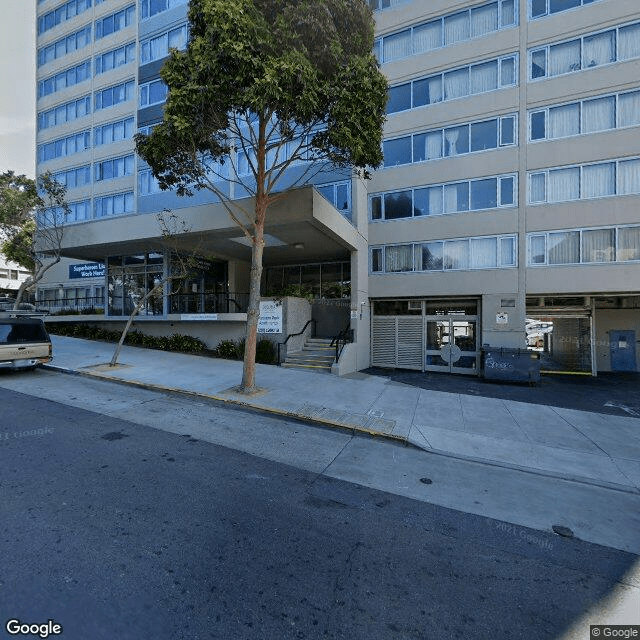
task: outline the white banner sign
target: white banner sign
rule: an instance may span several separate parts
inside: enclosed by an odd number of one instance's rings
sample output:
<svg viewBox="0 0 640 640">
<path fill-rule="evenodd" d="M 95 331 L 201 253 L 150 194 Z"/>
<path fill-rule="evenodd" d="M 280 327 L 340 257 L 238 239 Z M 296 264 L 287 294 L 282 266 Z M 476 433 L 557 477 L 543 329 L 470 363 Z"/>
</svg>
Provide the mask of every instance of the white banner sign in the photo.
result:
<svg viewBox="0 0 640 640">
<path fill-rule="evenodd" d="M 257 330 L 258 334 L 275 334 L 282 333 L 282 322 L 283 316 L 281 303 L 274 301 L 260 301 L 260 315 Z"/>
</svg>

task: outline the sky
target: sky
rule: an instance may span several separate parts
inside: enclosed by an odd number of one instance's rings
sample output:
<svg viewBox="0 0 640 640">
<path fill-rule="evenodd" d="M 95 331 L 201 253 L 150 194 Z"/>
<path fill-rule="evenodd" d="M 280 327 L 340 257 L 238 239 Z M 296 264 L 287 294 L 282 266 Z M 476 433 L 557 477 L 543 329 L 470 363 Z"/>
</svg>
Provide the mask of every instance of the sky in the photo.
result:
<svg viewBox="0 0 640 640">
<path fill-rule="evenodd" d="M 35 16 L 36 0 L 0 0 L 0 173 L 10 169 L 19 174 L 25 174 L 31 178 L 35 177 Z"/>
</svg>

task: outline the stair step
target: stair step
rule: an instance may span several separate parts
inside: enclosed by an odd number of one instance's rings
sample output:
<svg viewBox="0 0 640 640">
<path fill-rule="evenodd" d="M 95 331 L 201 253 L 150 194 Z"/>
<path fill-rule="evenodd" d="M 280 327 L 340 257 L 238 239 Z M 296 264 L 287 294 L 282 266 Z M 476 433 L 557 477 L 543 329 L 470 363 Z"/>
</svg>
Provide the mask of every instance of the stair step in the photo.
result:
<svg viewBox="0 0 640 640">
<path fill-rule="evenodd" d="M 332 364 L 334 360 L 333 356 L 329 357 L 324 356 L 316 356 L 307 354 L 299 353 L 294 353 L 288 355 L 285 359 L 286 362 L 290 362 L 294 361 L 299 362 L 317 362 L 327 364 Z"/>
<path fill-rule="evenodd" d="M 291 368 L 306 369 L 318 372 L 331 372 L 331 366 L 308 365 L 293 363 L 284 362 L 280 365 L 285 368 Z"/>
</svg>

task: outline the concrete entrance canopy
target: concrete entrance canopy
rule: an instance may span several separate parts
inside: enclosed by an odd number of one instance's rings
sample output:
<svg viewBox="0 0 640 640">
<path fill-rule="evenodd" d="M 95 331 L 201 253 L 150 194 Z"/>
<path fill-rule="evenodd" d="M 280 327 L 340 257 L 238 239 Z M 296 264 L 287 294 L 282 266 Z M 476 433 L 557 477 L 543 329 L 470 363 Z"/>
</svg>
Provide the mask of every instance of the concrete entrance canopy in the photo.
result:
<svg viewBox="0 0 640 640">
<path fill-rule="evenodd" d="M 249 242 L 220 202 L 210 204 L 184 207 L 173 211 L 178 218 L 180 227 L 184 226 L 189 232 L 179 234 L 169 242 L 163 238 L 156 214 L 131 214 L 109 217 L 66 227 L 61 250 L 65 257 L 87 260 L 102 260 L 109 255 L 131 255 L 168 248 L 182 249 L 224 259 L 250 261 L 251 251 Z M 265 226 L 266 242 L 263 261 L 264 265 L 334 260 L 347 258 L 355 249 L 366 249 L 366 241 L 350 223 L 317 191 L 311 186 L 288 191 L 269 207 Z M 245 198 L 234 202 L 251 215 L 254 210 L 254 198 Z"/>
</svg>

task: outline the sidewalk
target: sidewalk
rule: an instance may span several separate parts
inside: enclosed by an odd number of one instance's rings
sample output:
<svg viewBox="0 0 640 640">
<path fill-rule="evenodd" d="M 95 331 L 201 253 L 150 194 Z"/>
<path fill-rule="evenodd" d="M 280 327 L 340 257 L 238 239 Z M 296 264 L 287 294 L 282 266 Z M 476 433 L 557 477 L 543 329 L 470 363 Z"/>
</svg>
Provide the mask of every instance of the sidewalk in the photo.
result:
<svg viewBox="0 0 640 640">
<path fill-rule="evenodd" d="M 165 352 L 124 346 L 117 367 L 107 366 L 115 346 L 110 344 L 53 335 L 54 359 L 46 368 L 100 378 L 166 391 L 185 393 L 406 443 L 428 452 L 640 494 L 640 419 L 502 399 L 429 390 L 392 381 L 388 378 L 359 373 L 343 378 L 331 375 L 257 364 L 256 383 L 262 390 L 253 396 L 240 395 L 233 389 L 241 382 L 242 362 Z"/>
</svg>

